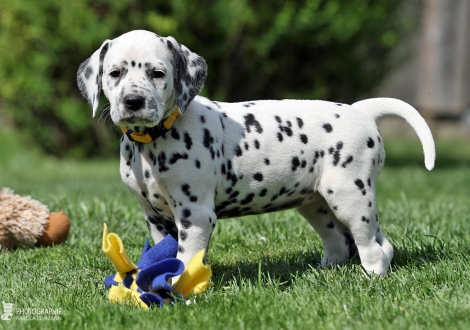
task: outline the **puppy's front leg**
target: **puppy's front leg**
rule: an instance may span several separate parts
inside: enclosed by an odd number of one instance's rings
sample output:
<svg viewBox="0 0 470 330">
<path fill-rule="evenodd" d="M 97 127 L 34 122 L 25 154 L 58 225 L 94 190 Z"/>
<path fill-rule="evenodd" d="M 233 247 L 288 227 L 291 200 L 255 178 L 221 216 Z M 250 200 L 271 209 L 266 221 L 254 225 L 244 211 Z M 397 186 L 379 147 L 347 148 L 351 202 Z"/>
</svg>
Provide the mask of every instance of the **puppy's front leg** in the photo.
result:
<svg viewBox="0 0 470 330">
<path fill-rule="evenodd" d="M 195 254 L 203 249 L 207 251 L 211 235 L 216 223 L 216 216 L 213 210 L 212 204 L 208 206 L 191 203 L 192 204 L 187 204 L 177 205 L 176 209 L 174 210 L 176 225 L 178 229 L 178 251 L 177 258 L 181 260 L 186 265 Z"/>
</svg>

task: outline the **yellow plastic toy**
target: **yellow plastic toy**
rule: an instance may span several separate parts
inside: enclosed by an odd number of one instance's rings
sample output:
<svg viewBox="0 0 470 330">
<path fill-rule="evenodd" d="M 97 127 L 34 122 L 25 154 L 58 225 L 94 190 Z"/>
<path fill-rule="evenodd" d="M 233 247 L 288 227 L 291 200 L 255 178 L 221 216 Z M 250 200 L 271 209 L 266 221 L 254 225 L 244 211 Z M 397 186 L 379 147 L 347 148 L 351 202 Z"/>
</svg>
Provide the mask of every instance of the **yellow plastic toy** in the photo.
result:
<svg viewBox="0 0 470 330">
<path fill-rule="evenodd" d="M 129 302 L 148 309 L 154 306 L 162 307 L 166 304 L 170 304 L 176 301 L 185 302 L 193 296 L 200 294 L 213 285 L 209 280 L 212 274 L 211 268 L 203 263 L 205 250 L 198 251 L 186 266 L 176 257 L 178 247 L 178 243 L 171 235 L 167 235 L 162 241 L 151 247 L 147 238 L 140 260 L 135 265 L 128 256 L 122 241 L 117 234 L 108 232 L 107 224 L 104 225 L 102 248 L 104 252 L 112 262 L 117 273 L 109 276 L 104 281 L 109 290 L 108 297 L 111 303 L 121 302 Z M 178 281 L 172 285 L 168 284 L 170 280 L 179 275 Z"/>
</svg>

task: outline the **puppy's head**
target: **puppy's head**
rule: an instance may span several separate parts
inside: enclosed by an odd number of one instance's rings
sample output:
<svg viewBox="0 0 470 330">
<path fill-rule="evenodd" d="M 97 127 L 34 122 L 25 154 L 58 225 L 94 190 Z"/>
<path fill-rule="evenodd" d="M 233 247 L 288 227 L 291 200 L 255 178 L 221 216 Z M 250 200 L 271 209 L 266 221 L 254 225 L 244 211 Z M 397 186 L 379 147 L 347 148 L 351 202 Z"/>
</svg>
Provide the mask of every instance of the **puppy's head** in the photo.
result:
<svg viewBox="0 0 470 330">
<path fill-rule="evenodd" d="M 166 117 L 178 107 L 181 113 L 185 112 L 190 102 L 201 90 L 207 75 L 207 66 L 203 58 L 194 53 L 171 37 L 163 38 L 151 32 L 138 30 L 129 32 L 113 40 L 107 40 L 78 68 L 77 79 L 78 85 L 83 95 L 93 107 L 93 117 L 98 107 L 101 89 L 110 102 L 110 112 L 113 122 L 119 125 L 127 125 L 153 127 Z"/>
</svg>

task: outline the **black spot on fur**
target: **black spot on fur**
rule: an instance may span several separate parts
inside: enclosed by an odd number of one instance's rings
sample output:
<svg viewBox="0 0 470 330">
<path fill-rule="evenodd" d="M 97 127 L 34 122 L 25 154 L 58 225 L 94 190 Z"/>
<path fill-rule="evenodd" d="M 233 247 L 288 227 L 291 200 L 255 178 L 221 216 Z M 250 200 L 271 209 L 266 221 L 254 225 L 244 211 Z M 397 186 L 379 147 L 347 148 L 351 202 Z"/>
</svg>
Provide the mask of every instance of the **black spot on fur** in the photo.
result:
<svg viewBox="0 0 470 330">
<path fill-rule="evenodd" d="M 253 175 L 253 179 L 260 182 L 263 181 L 263 174 L 258 172 Z"/>
<path fill-rule="evenodd" d="M 203 143 L 206 148 L 210 148 L 212 144 L 213 142 L 214 144 L 214 139 L 211 135 L 209 130 L 205 128 L 204 131 Z"/>
<path fill-rule="evenodd" d="M 302 119 L 297 117 L 298 118 L 296 118 L 299 129 L 300 128 L 301 130 L 304 124 L 303 120 Z"/>
<path fill-rule="evenodd" d="M 188 132 L 185 132 L 184 135 L 184 142 L 187 150 L 190 150 L 192 146 L 192 140 Z"/>
<path fill-rule="evenodd" d="M 262 133 L 263 131 L 263 129 L 258 121 L 256 120 L 254 115 L 250 113 L 249 113 L 244 116 L 245 120 L 245 127 L 247 132 L 250 133 L 251 131 L 251 127 L 253 126 L 257 133 Z"/>
<path fill-rule="evenodd" d="M 243 156 L 242 155 L 242 150 L 238 144 L 235 148 L 235 153 L 237 157 Z"/>
<path fill-rule="evenodd" d="M 329 154 L 332 154 L 333 156 L 333 165 L 336 166 L 337 166 L 339 162 L 341 157 L 340 152 L 343 147 L 343 142 L 339 141 L 336 146 L 336 148 L 332 147 L 329 148 Z"/>
<path fill-rule="evenodd" d="M 195 164 L 196 168 L 200 168 L 201 165 L 199 160 L 195 160 Z"/>
<path fill-rule="evenodd" d="M 351 156 L 346 157 L 348 158 L 340 165 L 344 168 L 346 168 L 348 164 L 352 163 L 353 159 L 353 156 L 349 155 Z"/>
<path fill-rule="evenodd" d="M 160 152 L 158 155 L 157 159 L 159 167 L 159 172 L 164 172 L 169 170 L 169 169 L 166 165 L 166 154 L 164 152 Z"/>
<path fill-rule="evenodd" d="M 283 140 L 283 136 L 282 133 L 277 133 L 277 137 L 280 142 L 284 141 Z"/>
<path fill-rule="evenodd" d="M 196 202 L 197 200 L 197 196 L 192 195 L 190 191 L 190 186 L 187 184 L 183 184 L 181 187 L 182 190 L 184 194 L 188 197 L 191 202 Z"/>
<path fill-rule="evenodd" d="M 264 197 L 267 193 L 267 189 L 265 188 L 264 188 L 260 191 L 259 195 L 260 197 Z"/>
<path fill-rule="evenodd" d="M 177 153 L 173 153 L 169 161 L 170 164 L 175 164 L 178 160 L 183 159 L 188 159 L 188 154 L 184 153 L 183 154 Z"/>
<path fill-rule="evenodd" d="M 267 157 L 266 159 L 265 157 L 264 162 L 266 165 L 270 165 L 270 161 Z"/>
<path fill-rule="evenodd" d="M 333 129 L 332 125 L 328 123 L 326 124 L 325 124 L 322 126 L 325 130 L 327 133 L 331 133 Z"/>
<path fill-rule="evenodd" d="M 298 198 L 294 199 L 284 203 L 275 205 L 269 204 L 263 206 L 264 211 L 266 212 L 270 212 L 283 210 L 292 208 L 297 206 L 302 205 L 302 204 L 304 200 L 303 198 Z"/>
<path fill-rule="evenodd" d="M 223 117 L 221 116 L 219 116 L 219 120 L 221 124 L 223 130 L 224 128 L 225 130 L 225 125 L 223 121 Z"/>
<path fill-rule="evenodd" d="M 367 144 L 368 148 L 374 148 L 375 144 L 372 138 L 369 137 L 369 141 L 368 139 Z"/>
<path fill-rule="evenodd" d="M 182 216 L 185 218 L 187 218 L 191 216 L 192 214 L 190 210 L 186 208 L 182 210 Z"/>
<path fill-rule="evenodd" d="M 239 191 L 234 191 L 234 192 L 230 194 L 229 199 L 232 199 L 238 197 L 239 193 Z"/>
<path fill-rule="evenodd" d="M 282 130 L 283 131 L 285 132 L 287 136 L 291 137 L 293 134 L 293 132 L 291 128 L 289 127 L 283 127 Z"/>
<path fill-rule="evenodd" d="M 312 189 L 307 188 L 303 188 L 300 192 L 302 194 L 310 194 L 314 192 Z"/>
<path fill-rule="evenodd" d="M 301 142 L 305 144 L 309 143 L 308 142 L 308 138 L 307 135 L 303 134 L 301 134 L 300 137 Z"/>
<path fill-rule="evenodd" d="M 174 128 L 172 128 L 171 131 L 171 135 L 175 140 L 179 140 L 180 138 L 179 132 Z"/>
<path fill-rule="evenodd" d="M 323 208 L 321 208 L 317 210 L 318 215 L 319 214 L 323 214 L 324 215 L 328 214 L 328 210 Z"/>
<path fill-rule="evenodd" d="M 85 70 L 85 73 L 84 74 L 86 79 L 89 79 L 92 74 L 93 74 L 93 70 L 91 66 L 87 66 Z"/>
<path fill-rule="evenodd" d="M 327 225 L 327 228 L 332 229 L 335 227 L 333 222 L 329 222 Z"/>
<path fill-rule="evenodd" d="M 292 171 L 296 171 L 297 169 L 300 165 L 300 161 L 298 157 L 293 157 L 291 161 L 291 167 Z"/>
<path fill-rule="evenodd" d="M 185 219 L 181 219 L 181 224 L 184 229 L 187 229 L 191 227 L 192 226 L 192 222 L 188 221 L 190 220 Z"/>
<path fill-rule="evenodd" d="M 362 180 L 358 179 L 357 178 L 354 182 L 356 185 L 361 191 L 363 195 L 367 195 L 366 194 L 365 186 Z"/>
<path fill-rule="evenodd" d="M 369 223 L 370 222 L 369 218 L 365 217 L 366 216 L 362 216 L 361 220 L 364 222 Z"/>
<path fill-rule="evenodd" d="M 144 144 L 139 142 L 135 142 L 136 145 L 140 153 L 141 152 L 142 152 L 144 148 Z"/>
<path fill-rule="evenodd" d="M 211 135 L 209 130 L 205 128 L 204 131 L 203 143 L 205 148 L 209 149 L 212 159 L 216 158 L 215 157 L 215 152 L 213 148 L 214 139 Z"/>
<path fill-rule="evenodd" d="M 241 205 L 245 205 L 253 201 L 254 195 L 255 197 L 254 193 L 251 193 L 249 194 L 242 200 L 240 202 Z"/>
</svg>

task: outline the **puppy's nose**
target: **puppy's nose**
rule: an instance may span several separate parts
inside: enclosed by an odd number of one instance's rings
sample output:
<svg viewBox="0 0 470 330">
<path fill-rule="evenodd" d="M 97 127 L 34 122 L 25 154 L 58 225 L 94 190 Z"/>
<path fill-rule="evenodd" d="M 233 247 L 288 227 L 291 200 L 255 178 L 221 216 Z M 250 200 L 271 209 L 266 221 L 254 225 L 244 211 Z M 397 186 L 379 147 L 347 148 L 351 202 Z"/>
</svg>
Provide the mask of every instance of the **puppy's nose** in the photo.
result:
<svg viewBox="0 0 470 330">
<path fill-rule="evenodd" d="M 144 107 L 145 103 L 145 98 L 137 94 L 129 94 L 124 97 L 123 101 L 126 107 L 130 110 L 135 111 L 139 110 Z"/>
</svg>

